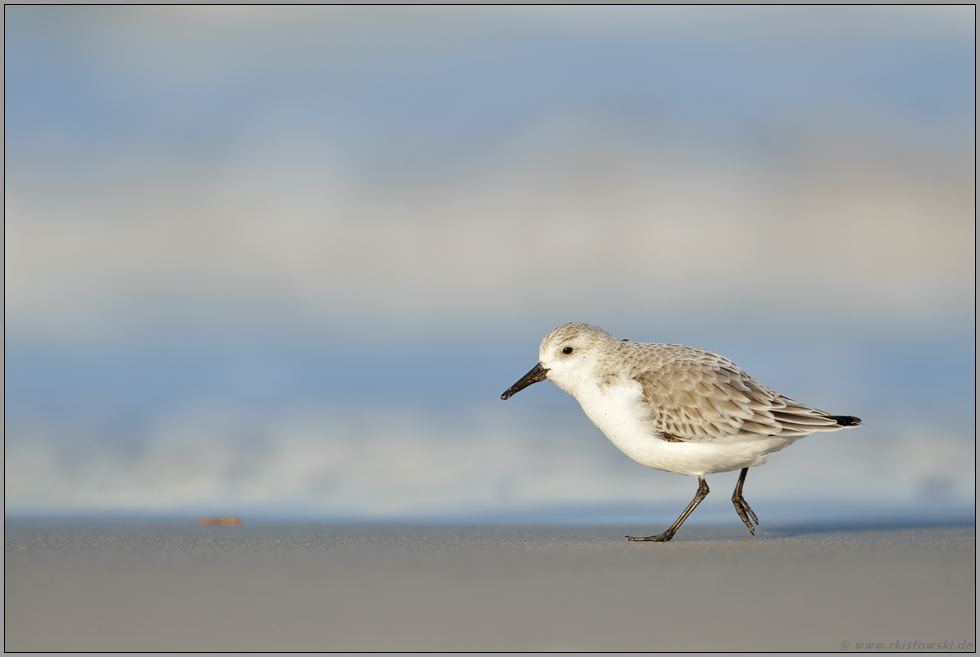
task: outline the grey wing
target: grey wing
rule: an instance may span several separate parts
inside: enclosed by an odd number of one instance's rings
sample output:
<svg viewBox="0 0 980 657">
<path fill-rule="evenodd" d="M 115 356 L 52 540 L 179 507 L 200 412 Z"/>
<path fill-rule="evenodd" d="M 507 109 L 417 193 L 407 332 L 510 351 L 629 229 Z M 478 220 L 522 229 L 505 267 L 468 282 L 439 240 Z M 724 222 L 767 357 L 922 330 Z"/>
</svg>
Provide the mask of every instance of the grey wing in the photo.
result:
<svg viewBox="0 0 980 657">
<path fill-rule="evenodd" d="M 642 386 L 645 401 L 652 407 L 651 419 L 666 440 L 702 442 L 707 441 L 723 441 L 737 435 L 740 439 L 773 436 L 798 437 L 821 431 L 833 431 L 842 428 L 839 418 L 796 402 L 771 390 L 741 370 L 725 358 L 698 349 L 669 345 L 675 348 L 664 354 L 659 367 L 638 373 L 634 377 Z"/>
</svg>

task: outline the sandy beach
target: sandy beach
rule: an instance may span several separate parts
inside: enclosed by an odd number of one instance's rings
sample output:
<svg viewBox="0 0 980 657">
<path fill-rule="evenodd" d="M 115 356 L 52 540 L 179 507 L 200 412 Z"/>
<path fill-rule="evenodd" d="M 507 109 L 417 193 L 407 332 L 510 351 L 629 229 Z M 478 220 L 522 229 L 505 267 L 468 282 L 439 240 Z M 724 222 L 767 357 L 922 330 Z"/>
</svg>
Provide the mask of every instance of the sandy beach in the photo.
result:
<svg viewBox="0 0 980 657">
<path fill-rule="evenodd" d="M 653 527 L 531 528 L 248 523 L 239 527 L 197 526 L 192 522 L 5 521 L 5 651 L 342 651 L 349 650 L 534 651 L 769 650 L 847 651 L 975 649 L 975 530 L 972 525 L 866 529 L 787 527 L 765 528 L 753 539 L 740 527 L 687 527 L 668 544 L 630 544 L 622 536 Z"/>
</svg>

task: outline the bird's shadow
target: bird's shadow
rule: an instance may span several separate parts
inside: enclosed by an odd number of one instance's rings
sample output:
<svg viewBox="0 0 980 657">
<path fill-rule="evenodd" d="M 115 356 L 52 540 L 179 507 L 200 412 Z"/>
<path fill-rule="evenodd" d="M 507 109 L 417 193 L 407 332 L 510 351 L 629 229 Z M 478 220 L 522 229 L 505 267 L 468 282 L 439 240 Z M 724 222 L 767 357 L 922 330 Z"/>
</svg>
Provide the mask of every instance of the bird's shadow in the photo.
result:
<svg viewBox="0 0 980 657">
<path fill-rule="evenodd" d="M 923 530 L 976 528 L 975 518 L 963 517 L 950 518 L 849 520 L 826 522 L 780 523 L 766 527 L 761 525 L 756 530 L 756 538 L 787 538 L 810 537 L 822 534 L 848 534 L 884 531 L 898 532 Z M 688 538 L 701 540 L 743 538 L 747 540 L 753 539 L 741 526 L 732 525 L 724 527 L 692 527 L 692 531 Z"/>
</svg>

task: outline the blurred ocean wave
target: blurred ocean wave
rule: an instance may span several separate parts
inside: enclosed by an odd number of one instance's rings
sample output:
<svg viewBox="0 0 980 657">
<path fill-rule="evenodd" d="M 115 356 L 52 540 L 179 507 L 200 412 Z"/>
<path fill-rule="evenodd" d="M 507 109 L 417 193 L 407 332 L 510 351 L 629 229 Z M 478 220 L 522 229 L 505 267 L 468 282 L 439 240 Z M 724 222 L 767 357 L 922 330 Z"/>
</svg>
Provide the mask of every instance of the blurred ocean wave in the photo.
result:
<svg viewBox="0 0 980 657">
<path fill-rule="evenodd" d="M 309 515 L 338 518 L 472 518 L 527 514 L 541 509 L 560 508 L 565 520 L 597 516 L 597 508 L 612 517 L 647 506 L 649 514 L 684 504 L 691 495 L 693 480 L 668 473 L 655 473 L 626 459 L 583 417 L 542 418 L 525 409 L 510 415 L 487 406 L 454 413 L 422 413 L 414 409 L 314 408 L 252 419 L 238 409 L 180 409 L 121 435 L 109 435 L 97 423 L 36 421 L 16 427 L 17 438 L 7 443 L 5 459 L 6 509 L 19 513 L 93 511 L 213 512 L 260 515 Z M 874 509 L 919 514 L 969 509 L 974 498 L 972 459 L 975 447 L 969 436 L 914 424 L 883 437 L 881 428 L 870 428 L 870 437 L 838 434 L 805 438 L 751 472 L 745 492 L 761 515 L 766 507 L 800 521 L 823 519 L 831 508 L 851 518 L 857 511 L 875 517 Z M 737 472 L 710 477 L 716 516 L 725 507 Z"/>
</svg>

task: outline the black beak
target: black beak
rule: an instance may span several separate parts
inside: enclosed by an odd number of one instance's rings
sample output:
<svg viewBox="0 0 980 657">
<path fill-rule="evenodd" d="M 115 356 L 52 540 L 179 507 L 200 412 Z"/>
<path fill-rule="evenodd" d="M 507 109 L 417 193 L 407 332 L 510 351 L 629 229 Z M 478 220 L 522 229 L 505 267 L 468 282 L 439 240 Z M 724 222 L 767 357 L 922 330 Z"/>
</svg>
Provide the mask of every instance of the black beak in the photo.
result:
<svg viewBox="0 0 980 657">
<path fill-rule="evenodd" d="M 539 362 L 523 377 L 501 395 L 502 400 L 508 399 L 521 390 L 535 383 L 546 379 L 548 370 L 543 367 Z"/>
</svg>

